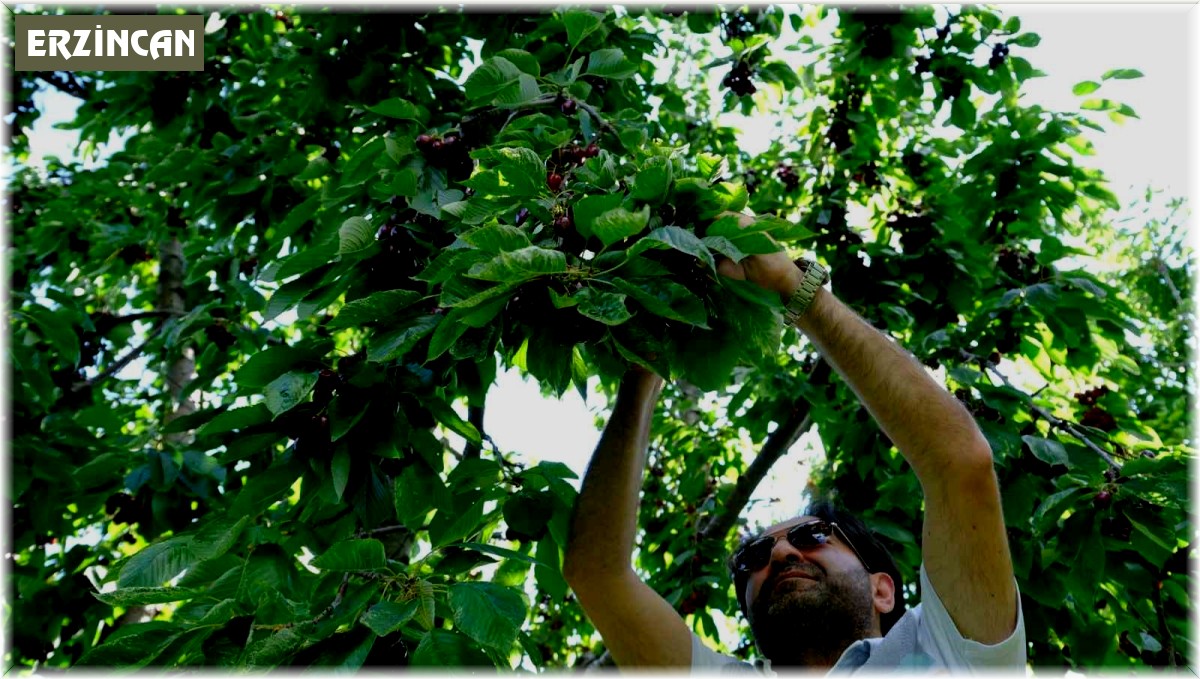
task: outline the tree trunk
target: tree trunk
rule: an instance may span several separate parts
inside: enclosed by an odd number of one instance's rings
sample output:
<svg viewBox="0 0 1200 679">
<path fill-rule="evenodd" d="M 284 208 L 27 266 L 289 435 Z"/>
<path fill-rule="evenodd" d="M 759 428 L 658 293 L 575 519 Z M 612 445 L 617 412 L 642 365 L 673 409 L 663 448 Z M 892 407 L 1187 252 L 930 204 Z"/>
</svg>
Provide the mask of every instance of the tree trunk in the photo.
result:
<svg viewBox="0 0 1200 679">
<path fill-rule="evenodd" d="M 178 315 L 185 314 L 184 284 L 186 268 L 182 245 L 177 237 L 173 236 L 159 247 L 158 309 Z M 195 364 L 193 348 L 189 346 L 182 346 L 173 351 L 168 349 L 165 377 L 168 400 L 165 406 L 164 425 L 179 417 L 195 412 L 196 407 L 190 398 L 180 402 L 180 395 L 194 376 Z M 167 434 L 166 441 L 170 443 L 180 443 L 186 441 L 187 433 Z"/>
<path fill-rule="evenodd" d="M 732 493 L 723 504 L 721 513 L 714 515 L 701 531 L 701 540 L 723 540 L 736 523 L 738 517 L 771 467 L 782 458 L 799 437 L 813 424 L 809 414 L 812 406 L 803 398 L 798 398 L 793 404 L 788 417 L 767 439 L 756 458 L 739 478 Z M 832 373 L 829 364 L 822 359 L 818 361 L 809 375 L 809 383 L 824 384 Z"/>
</svg>

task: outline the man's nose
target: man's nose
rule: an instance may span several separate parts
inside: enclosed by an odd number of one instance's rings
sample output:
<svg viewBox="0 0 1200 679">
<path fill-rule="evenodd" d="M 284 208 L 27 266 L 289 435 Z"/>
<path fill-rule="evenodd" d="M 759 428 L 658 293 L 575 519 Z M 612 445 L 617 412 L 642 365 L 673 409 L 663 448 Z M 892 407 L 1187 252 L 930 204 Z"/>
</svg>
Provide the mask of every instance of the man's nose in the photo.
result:
<svg viewBox="0 0 1200 679">
<path fill-rule="evenodd" d="M 778 539 L 773 547 L 771 557 L 772 563 L 786 564 L 791 563 L 795 563 L 808 561 L 806 553 L 802 550 L 798 549 L 787 539 Z"/>
</svg>

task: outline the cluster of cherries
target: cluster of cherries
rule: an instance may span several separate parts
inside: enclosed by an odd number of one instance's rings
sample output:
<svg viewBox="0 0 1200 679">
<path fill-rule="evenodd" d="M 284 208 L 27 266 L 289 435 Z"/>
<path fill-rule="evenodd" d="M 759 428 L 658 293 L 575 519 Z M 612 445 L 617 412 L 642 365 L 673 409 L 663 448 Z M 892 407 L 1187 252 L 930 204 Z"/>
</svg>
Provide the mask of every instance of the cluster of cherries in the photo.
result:
<svg viewBox="0 0 1200 679">
<path fill-rule="evenodd" d="M 474 164 L 469 155 L 469 148 L 459 135 L 450 134 L 440 137 L 424 134 L 416 136 L 415 143 L 417 147 L 431 164 L 448 170 L 452 178 L 461 180 L 470 176 L 473 170 Z"/>
<path fill-rule="evenodd" d="M 801 180 L 799 176 L 795 173 L 795 169 L 790 164 L 780 163 L 776 168 L 776 175 L 784 184 L 788 191 L 793 191 L 798 188 Z"/>
<path fill-rule="evenodd" d="M 1098 400 L 1110 392 L 1108 387 L 1104 385 L 1074 394 L 1076 401 L 1087 409 L 1080 421 L 1080 425 L 1108 432 L 1117 428 L 1115 418 L 1108 412 L 1097 405 Z"/>
<path fill-rule="evenodd" d="M 1102 386 L 1098 387 L 1074 394 L 1074 398 L 1082 405 L 1087 406 L 1092 406 L 1096 405 L 1099 399 L 1111 392 L 1107 386 Z"/>
<path fill-rule="evenodd" d="M 723 80 L 722 85 L 730 90 L 737 96 L 745 96 L 754 94 L 757 90 L 751 79 L 751 70 L 749 64 L 745 61 L 739 61 L 733 67 Z"/>
<path fill-rule="evenodd" d="M 1043 271 L 1037 263 L 1035 255 L 1025 250 L 1004 246 L 998 251 L 997 264 L 1000 270 L 1015 281 L 1022 283 L 1031 284 L 1041 279 Z"/>
<path fill-rule="evenodd" d="M 994 70 L 1002 66 L 1009 53 L 1009 47 L 1004 43 L 999 43 L 993 46 L 992 54 L 989 60 L 988 65 L 990 69 Z"/>
<path fill-rule="evenodd" d="M 561 190 L 565 182 L 564 173 L 574 167 L 583 163 L 586 159 L 598 156 L 600 151 L 598 144 L 592 143 L 585 147 L 575 144 L 568 147 L 561 147 L 555 150 L 551 157 L 551 168 L 547 175 L 547 185 L 551 191 L 556 193 Z"/>
</svg>

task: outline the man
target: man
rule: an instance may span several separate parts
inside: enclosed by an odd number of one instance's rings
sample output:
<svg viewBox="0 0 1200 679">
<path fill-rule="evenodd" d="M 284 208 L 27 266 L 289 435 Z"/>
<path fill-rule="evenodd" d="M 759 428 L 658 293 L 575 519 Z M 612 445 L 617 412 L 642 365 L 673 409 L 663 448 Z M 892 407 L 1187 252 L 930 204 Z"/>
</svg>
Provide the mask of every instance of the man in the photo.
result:
<svg viewBox="0 0 1200 679">
<path fill-rule="evenodd" d="M 925 497 L 920 604 L 897 620 L 889 616 L 898 601 L 898 575 L 890 559 L 862 524 L 825 506 L 780 524 L 744 544 L 731 559 L 737 593 L 760 650 L 772 668 L 796 666 L 839 670 L 893 668 L 1024 669 L 1024 631 L 990 447 L 967 411 L 914 358 L 859 317 L 824 288 L 825 269 L 810 261 L 799 267 L 782 252 L 720 263 L 719 272 L 779 293 L 787 308 L 786 318 L 797 326 L 850 386 L 916 472 Z M 583 481 L 563 571 L 618 666 L 748 670 L 750 666 L 706 648 L 667 602 L 637 577 L 629 563 L 635 538 L 638 501 L 654 405 L 664 383 L 659 376 L 635 367 L 623 378 L 612 414 Z"/>
</svg>

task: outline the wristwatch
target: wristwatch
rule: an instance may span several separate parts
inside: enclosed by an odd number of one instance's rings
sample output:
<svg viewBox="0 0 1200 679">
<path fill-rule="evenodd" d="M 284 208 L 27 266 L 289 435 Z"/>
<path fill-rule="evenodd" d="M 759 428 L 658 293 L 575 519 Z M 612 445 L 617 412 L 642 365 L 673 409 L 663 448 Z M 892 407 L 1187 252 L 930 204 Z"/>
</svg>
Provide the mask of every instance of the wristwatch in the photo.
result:
<svg viewBox="0 0 1200 679">
<path fill-rule="evenodd" d="M 803 276 L 799 285 L 786 302 L 784 312 L 785 321 L 790 325 L 794 325 L 810 306 L 818 289 L 830 280 L 828 269 L 816 261 L 808 260 L 797 260 L 796 265 L 803 271 Z"/>
</svg>

